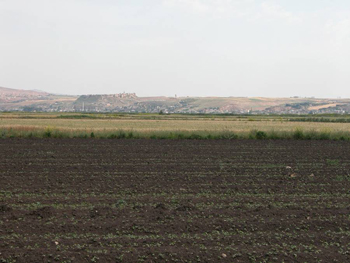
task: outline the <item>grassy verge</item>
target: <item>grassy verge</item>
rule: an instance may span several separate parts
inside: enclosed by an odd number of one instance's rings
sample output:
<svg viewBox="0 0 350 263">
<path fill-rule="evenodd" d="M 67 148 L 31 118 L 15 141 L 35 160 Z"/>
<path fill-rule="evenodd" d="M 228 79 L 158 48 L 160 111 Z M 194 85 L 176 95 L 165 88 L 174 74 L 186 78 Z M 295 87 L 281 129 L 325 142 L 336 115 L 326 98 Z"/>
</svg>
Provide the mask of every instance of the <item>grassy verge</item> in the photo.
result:
<svg viewBox="0 0 350 263">
<path fill-rule="evenodd" d="M 216 131 L 183 131 L 179 130 L 175 131 L 149 131 L 117 130 L 77 130 L 59 129 L 48 127 L 44 128 L 26 127 L 15 127 L 11 128 L 0 128 L 0 138 L 4 139 L 7 138 L 89 138 L 102 139 L 106 138 L 111 139 L 199 139 L 258 139 L 262 140 L 275 139 L 317 140 L 350 140 L 350 131 L 315 131 L 311 130 L 305 131 L 301 129 L 296 129 L 292 131 L 277 131 L 273 130 L 269 131 L 252 130 L 248 132 Z"/>
</svg>

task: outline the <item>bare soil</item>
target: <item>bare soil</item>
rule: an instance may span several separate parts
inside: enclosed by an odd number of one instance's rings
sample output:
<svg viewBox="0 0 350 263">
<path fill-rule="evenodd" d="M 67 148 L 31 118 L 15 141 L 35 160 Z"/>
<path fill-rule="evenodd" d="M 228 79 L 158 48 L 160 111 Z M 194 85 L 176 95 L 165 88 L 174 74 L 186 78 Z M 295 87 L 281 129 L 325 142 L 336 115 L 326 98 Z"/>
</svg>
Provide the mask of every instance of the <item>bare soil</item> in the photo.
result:
<svg viewBox="0 0 350 263">
<path fill-rule="evenodd" d="M 0 139 L 0 262 L 267 262 L 350 262 L 350 142 L 321 141 L 197 140 L 111 140 L 77 139 Z"/>
</svg>

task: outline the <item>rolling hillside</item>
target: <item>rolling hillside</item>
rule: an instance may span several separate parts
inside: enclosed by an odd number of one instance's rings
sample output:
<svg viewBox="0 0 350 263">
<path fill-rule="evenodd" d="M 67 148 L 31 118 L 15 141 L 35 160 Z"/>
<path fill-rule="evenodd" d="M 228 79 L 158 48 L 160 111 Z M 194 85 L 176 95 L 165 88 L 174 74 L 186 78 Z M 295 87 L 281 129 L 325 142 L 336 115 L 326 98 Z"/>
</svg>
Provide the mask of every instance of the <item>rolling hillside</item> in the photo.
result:
<svg viewBox="0 0 350 263">
<path fill-rule="evenodd" d="M 73 110 L 72 103 L 78 98 L 73 96 L 66 96 L 51 94 L 43 91 L 27 90 L 10 89 L 8 88 L 0 87 L 0 111 L 60 111 Z"/>
<path fill-rule="evenodd" d="M 61 112 L 133 112 L 156 113 L 160 112 L 167 113 L 199 113 L 214 114 L 218 113 L 249 114 L 297 114 L 320 113 L 337 113 L 339 114 L 350 113 L 350 99 L 328 99 L 306 98 L 292 97 L 294 98 L 267 98 L 257 97 L 253 98 L 243 97 L 139 97 L 134 93 L 125 93 L 101 95 L 90 95 L 72 96 L 56 95 L 40 91 L 19 90 L 0 87 L 0 111 L 39 111 L 52 112 L 56 111 Z"/>
</svg>

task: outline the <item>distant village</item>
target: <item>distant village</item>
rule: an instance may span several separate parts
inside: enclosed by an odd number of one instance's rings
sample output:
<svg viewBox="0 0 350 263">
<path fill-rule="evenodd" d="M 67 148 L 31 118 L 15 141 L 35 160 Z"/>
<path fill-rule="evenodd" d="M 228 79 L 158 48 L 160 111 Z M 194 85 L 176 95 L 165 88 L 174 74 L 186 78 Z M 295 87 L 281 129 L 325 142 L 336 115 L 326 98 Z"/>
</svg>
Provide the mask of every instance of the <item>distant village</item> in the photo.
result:
<svg viewBox="0 0 350 263">
<path fill-rule="evenodd" d="M 13 93 L 7 89 L 5 93 L 0 90 L 0 111 L 17 111 L 40 112 L 105 112 L 146 113 L 157 113 L 166 114 L 179 113 L 202 114 L 294 114 L 298 115 L 305 114 L 319 114 L 323 113 L 334 114 L 345 114 L 350 113 L 350 101 L 331 100 L 327 100 L 315 102 L 315 98 L 310 98 L 310 101 L 288 103 L 267 107 L 265 109 L 243 108 L 234 103 L 229 103 L 219 106 L 214 103 L 210 104 L 202 103 L 200 98 L 183 97 L 179 99 L 176 95 L 173 97 L 164 97 L 142 98 L 138 97 L 135 93 L 120 93 L 108 95 L 84 95 L 72 98 L 67 98 L 63 96 L 58 96 L 42 92 L 27 92 L 23 94 L 15 89 Z M 294 97 L 290 99 L 298 99 L 298 97 Z"/>
</svg>

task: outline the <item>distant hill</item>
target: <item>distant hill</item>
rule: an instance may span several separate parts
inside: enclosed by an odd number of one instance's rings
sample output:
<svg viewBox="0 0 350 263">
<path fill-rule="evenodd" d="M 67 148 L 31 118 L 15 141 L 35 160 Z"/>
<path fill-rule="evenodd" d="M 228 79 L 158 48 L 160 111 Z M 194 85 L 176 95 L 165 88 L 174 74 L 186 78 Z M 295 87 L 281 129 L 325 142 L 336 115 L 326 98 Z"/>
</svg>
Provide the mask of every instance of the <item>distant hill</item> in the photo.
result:
<svg viewBox="0 0 350 263">
<path fill-rule="evenodd" d="M 63 109 L 68 109 L 77 98 L 73 96 L 64 96 L 56 95 L 41 91 L 33 90 L 23 90 L 0 87 L 0 111 L 38 111 L 59 111 Z"/>
<path fill-rule="evenodd" d="M 0 102 L 10 102 L 18 100 L 27 99 L 35 99 L 44 97 L 49 95 L 49 93 L 44 92 L 40 91 L 28 90 L 22 90 L 12 89 L 1 87 L 0 88 Z"/>
<path fill-rule="evenodd" d="M 306 98 L 292 97 L 294 98 L 230 97 L 139 97 L 134 93 L 126 93 L 99 95 L 91 95 L 71 96 L 57 95 L 35 90 L 19 90 L 0 87 L 0 111 L 42 111 L 51 112 L 55 111 L 62 112 L 126 112 L 136 113 L 138 112 L 153 113 L 192 113 L 215 114 L 296 114 L 338 113 L 339 114 L 350 113 L 350 99 L 328 99 Z"/>
<path fill-rule="evenodd" d="M 227 114 L 231 113 L 236 114 L 246 114 L 250 113 L 261 114 L 297 114 L 320 113 L 345 113 L 350 112 L 350 100 L 345 100 L 306 98 L 267 98 L 257 97 L 253 98 L 239 97 L 181 97 L 177 98 L 171 97 L 138 97 L 134 94 L 116 94 L 112 95 L 88 95 L 80 96 L 74 103 L 74 107 L 75 111 L 101 112 L 139 112 L 156 113 L 161 111 L 165 113 L 180 113 Z"/>
</svg>

